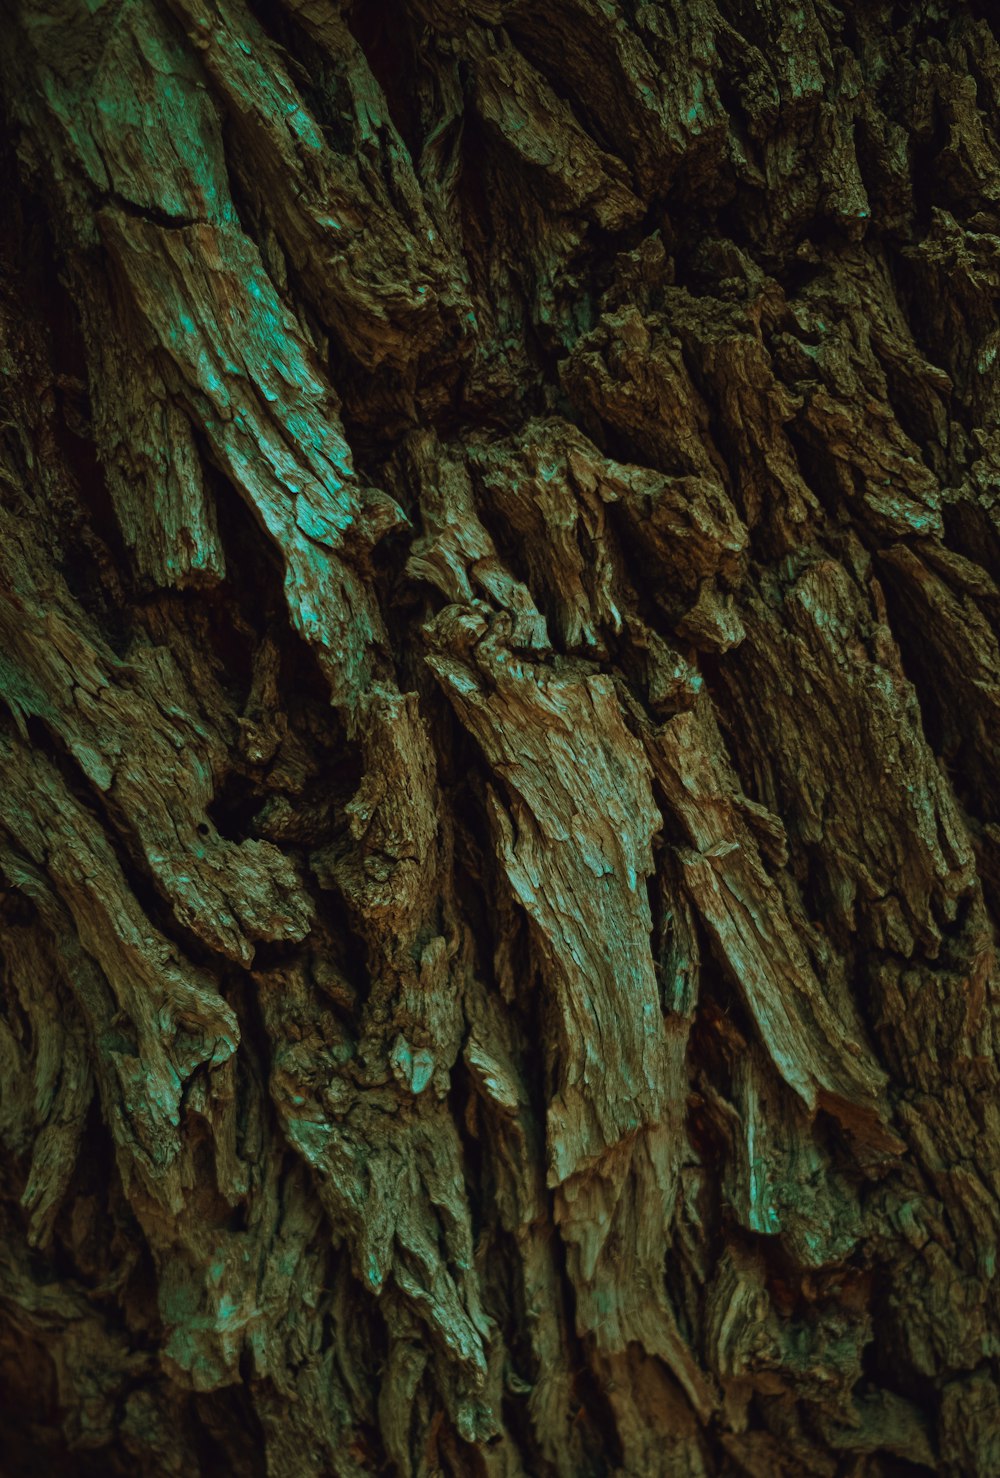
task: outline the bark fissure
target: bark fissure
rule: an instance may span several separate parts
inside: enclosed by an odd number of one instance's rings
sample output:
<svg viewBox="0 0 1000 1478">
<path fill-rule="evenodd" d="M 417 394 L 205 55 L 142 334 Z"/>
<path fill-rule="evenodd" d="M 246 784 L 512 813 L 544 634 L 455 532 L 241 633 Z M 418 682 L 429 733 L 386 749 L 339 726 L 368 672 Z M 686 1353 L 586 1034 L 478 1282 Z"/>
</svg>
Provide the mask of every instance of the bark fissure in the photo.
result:
<svg viewBox="0 0 1000 1478">
<path fill-rule="evenodd" d="M 966 2 L 529 0 L 1 0 L 0 369 L 0 1465 L 5 1473 L 550 1478 L 991 1475 L 1000 1470 L 1000 1093 L 994 929 L 1000 898 L 1000 437 L 1000 35 L 989 8 Z"/>
</svg>

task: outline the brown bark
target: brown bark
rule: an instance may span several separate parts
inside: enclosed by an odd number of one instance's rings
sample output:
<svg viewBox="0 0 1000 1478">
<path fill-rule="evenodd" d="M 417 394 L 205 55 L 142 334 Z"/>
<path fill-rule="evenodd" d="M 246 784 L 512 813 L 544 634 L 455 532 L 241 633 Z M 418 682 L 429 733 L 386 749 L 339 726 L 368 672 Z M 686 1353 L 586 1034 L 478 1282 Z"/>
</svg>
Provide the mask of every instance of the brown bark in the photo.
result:
<svg viewBox="0 0 1000 1478">
<path fill-rule="evenodd" d="M 1000 37 L 988 6 L 920 1 L 546 0 L 3 0 L 0 501 L 0 1450 L 5 1474 L 487 1475 L 491 1478 L 990 1475 L 1000 1471 L 998 990 L 991 913 L 1000 908 L 1000 588 Z"/>
</svg>

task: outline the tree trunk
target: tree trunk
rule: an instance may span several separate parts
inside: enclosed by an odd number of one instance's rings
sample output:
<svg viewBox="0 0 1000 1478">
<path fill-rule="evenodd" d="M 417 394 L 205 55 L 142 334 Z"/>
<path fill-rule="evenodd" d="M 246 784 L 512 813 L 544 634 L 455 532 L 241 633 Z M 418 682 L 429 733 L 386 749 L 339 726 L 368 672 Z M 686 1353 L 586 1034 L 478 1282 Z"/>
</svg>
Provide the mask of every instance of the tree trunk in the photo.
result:
<svg viewBox="0 0 1000 1478">
<path fill-rule="evenodd" d="M 618 1478 L 1000 1473 L 998 981 L 991 918 L 1000 906 L 1000 27 L 987 3 L 736 0 L 0 0 L 5 213 L 0 228 L 0 765 L 3 990 L 0 1005 L 0 1470 L 18 1474 Z"/>
</svg>

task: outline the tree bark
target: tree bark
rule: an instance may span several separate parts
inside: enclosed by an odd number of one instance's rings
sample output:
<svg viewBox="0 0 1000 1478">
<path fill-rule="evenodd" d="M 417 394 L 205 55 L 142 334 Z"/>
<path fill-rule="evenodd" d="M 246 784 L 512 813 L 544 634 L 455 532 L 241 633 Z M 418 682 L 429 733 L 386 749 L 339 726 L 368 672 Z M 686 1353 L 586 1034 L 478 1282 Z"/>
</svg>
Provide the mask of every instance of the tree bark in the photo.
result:
<svg viewBox="0 0 1000 1478">
<path fill-rule="evenodd" d="M 816 0 L 0 0 L 4 213 L 0 228 L 0 881 L 0 1437 L 3 1474 L 544 1477 L 996 1475 L 1000 1470 L 998 982 L 991 915 L 1000 907 L 1000 26 L 988 4 Z"/>
</svg>

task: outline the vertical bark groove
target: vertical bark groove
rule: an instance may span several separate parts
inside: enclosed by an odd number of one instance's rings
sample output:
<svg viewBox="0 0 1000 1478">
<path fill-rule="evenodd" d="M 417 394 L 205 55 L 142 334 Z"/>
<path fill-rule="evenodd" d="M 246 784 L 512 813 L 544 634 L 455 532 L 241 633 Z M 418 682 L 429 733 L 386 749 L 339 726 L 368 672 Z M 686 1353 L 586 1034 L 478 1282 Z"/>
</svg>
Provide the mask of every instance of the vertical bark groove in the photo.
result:
<svg viewBox="0 0 1000 1478">
<path fill-rule="evenodd" d="M 933 0 L 654 0 L 1 0 L 0 263 L 0 1472 L 72 1474 L 590 1478 L 884 1478 L 1000 1472 L 998 1003 L 1000 618 L 1000 34 L 989 6 Z"/>
</svg>

